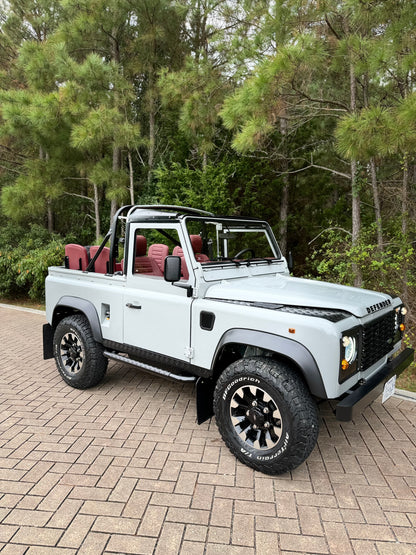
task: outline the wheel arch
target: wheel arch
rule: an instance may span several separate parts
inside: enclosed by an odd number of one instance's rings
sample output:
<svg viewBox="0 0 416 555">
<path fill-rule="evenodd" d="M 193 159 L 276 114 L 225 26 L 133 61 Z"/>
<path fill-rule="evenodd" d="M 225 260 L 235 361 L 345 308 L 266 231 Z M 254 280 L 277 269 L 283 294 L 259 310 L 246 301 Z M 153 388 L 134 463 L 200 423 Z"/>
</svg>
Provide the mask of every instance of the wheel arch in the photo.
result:
<svg viewBox="0 0 416 555">
<path fill-rule="evenodd" d="M 59 300 L 54 309 L 52 320 L 52 328 L 55 329 L 59 322 L 65 317 L 73 314 L 82 313 L 87 319 L 91 328 L 94 340 L 100 343 L 103 343 L 102 331 L 97 311 L 92 302 L 78 297 L 70 296 L 62 296 Z"/>
<path fill-rule="evenodd" d="M 302 376 L 308 387 L 312 395 L 321 398 L 326 398 L 326 392 L 322 377 L 317 364 L 313 356 L 305 346 L 298 342 L 291 339 L 266 332 L 248 329 L 234 328 L 224 333 L 219 342 L 214 356 L 211 368 L 214 381 L 217 379 L 222 370 L 232 362 L 242 356 L 242 351 L 248 346 L 262 349 L 273 354 L 273 358 L 284 360 L 293 366 L 298 373 Z M 230 359 L 229 354 L 232 351 L 236 352 L 234 359 Z"/>
</svg>

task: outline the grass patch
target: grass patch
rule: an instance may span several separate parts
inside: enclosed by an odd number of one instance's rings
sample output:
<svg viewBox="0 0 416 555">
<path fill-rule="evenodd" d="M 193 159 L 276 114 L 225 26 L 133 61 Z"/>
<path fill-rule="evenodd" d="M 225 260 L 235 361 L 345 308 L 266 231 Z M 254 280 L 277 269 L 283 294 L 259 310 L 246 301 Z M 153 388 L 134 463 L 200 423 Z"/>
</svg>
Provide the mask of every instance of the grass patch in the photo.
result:
<svg viewBox="0 0 416 555">
<path fill-rule="evenodd" d="M 416 393 L 416 366 L 414 362 L 410 367 L 397 378 L 396 385 L 397 388 L 409 391 Z"/>
<path fill-rule="evenodd" d="M 26 297 L 17 297 L 10 298 L 4 297 L 0 297 L 0 303 L 5 304 L 27 308 L 35 309 L 45 311 L 45 305 L 44 303 L 32 300 Z"/>
</svg>

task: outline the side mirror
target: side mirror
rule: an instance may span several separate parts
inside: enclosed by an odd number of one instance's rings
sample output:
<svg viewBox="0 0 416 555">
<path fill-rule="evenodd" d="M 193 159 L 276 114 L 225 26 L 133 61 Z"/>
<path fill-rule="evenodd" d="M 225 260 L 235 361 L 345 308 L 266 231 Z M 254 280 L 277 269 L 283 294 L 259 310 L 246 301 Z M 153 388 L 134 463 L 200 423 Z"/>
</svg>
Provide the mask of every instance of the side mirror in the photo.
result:
<svg viewBox="0 0 416 555">
<path fill-rule="evenodd" d="M 164 270 L 164 277 L 165 281 L 172 283 L 179 281 L 181 277 L 181 258 L 178 256 L 171 256 L 173 255 L 165 257 Z"/>
<path fill-rule="evenodd" d="M 290 250 L 287 257 L 287 261 L 289 272 L 291 273 L 293 272 L 294 266 L 293 256 L 291 251 Z"/>
</svg>

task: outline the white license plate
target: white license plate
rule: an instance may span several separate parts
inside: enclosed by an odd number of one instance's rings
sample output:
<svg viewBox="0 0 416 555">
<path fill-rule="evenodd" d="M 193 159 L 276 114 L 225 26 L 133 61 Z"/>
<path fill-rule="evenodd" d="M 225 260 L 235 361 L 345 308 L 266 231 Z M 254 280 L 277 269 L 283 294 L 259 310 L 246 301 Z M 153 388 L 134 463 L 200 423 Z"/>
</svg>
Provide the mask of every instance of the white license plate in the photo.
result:
<svg viewBox="0 0 416 555">
<path fill-rule="evenodd" d="M 395 390 L 396 379 L 396 375 L 394 375 L 385 383 L 383 393 L 382 399 L 382 403 L 383 403 L 387 400 L 394 394 Z"/>
</svg>

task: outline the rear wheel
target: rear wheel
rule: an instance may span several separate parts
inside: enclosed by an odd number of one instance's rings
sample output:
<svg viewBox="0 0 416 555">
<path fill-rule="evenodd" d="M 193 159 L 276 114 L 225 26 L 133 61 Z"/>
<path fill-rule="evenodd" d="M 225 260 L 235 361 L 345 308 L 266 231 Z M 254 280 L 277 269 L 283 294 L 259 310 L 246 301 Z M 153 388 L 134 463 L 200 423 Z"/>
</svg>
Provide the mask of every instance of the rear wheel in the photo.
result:
<svg viewBox="0 0 416 555">
<path fill-rule="evenodd" d="M 316 443 L 319 430 L 318 412 L 316 405 L 303 381 L 289 365 L 269 359 L 253 357 L 239 360 L 231 364 L 222 374 L 218 380 L 214 395 L 214 410 L 218 427 L 225 442 L 233 454 L 245 464 L 267 474 L 281 474 L 297 467 L 309 456 Z"/>
<path fill-rule="evenodd" d="M 103 354 L 103 349 L 101 345 L 95 341 L 88 321 L 84 315 L 76 314 L 64 318 L 57 326 L 54 335 L 53 344 L 54 356 L 58 370 L 65 382 L 75 388 L 82 389 L 86 389 L 98 384 L 103 378 L 106 372 L 108 360 Z"/>
</svg>

